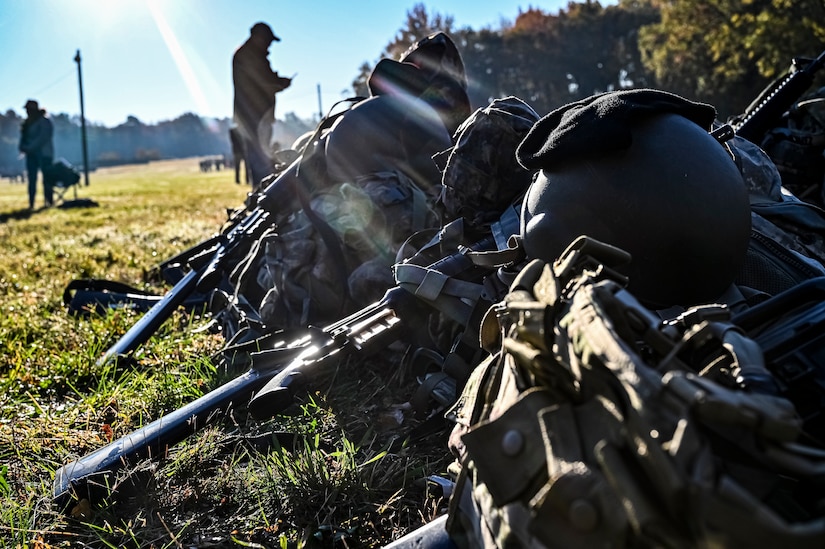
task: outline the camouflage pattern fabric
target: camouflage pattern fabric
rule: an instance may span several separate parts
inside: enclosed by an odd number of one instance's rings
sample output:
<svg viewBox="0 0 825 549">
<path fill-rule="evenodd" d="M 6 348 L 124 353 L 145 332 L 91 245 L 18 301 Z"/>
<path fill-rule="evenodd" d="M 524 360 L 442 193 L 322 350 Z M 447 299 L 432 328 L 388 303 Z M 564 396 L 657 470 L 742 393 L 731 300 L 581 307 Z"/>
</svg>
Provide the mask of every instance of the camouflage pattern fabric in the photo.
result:
<svg viewBox="0 0 825 549">
<path fill-rule="evenodd" d="M 477 110 L 455 133 L 457 144 L 439 153 L 442 185 L 448 206 L 441 222 L 432 204 L 434 199 L 404 167 L 365 170 L 367 175 L 357 176 L 348 171 L 332 169 L 345 162 L 337 162 L 326 152 L 327 168 L 337 175 L 311 199 L 311 209 L 334 232 L 344 254 L 343 262 L 330 257 L 329 238 L 324 239 L 303 212 L 294 213 L 287 223 L 269 232 L 229 277 L 235 292 L 214 301 L 220 305 L 229 304 L 227 311 L 217 312 L 225 338 L 230 339 L 244 323 L 253 323 L 267 331 L 338 318 L 346 312 L 367 305 L 380 298 L 387 289 L 395 284 L 391 266 L 407 256 L 396 257 L 407 238 L 423 229 L 439 227 L 459 218 L 481 233 L 496 224 L 503 211 L 518 201 L 532 180 L 532 173 L 519 165 L 515 157 L 515 148 L 539 116 L 525 103 L 514 96 L 493 101 L 487 108 Z M 451 73 L 458 69 L 448 47 L 446 56 L 435 55 L 440 64 L 427 70 Z M 349 139 L 350 155 L 343 154 L 343 160 L 352 160 L 352 143 L 360 142 Z M 436 47 L 442 41 L 435 35 L 427 44 Z M 335 136 L 340 127 L 335 125 L 329 136 Z M 428 155 L 426 160 L 436 169 Z"/>
<path fill-rule="evenodd" d="M 775 165 L 765 152 L 747 140 L 736 137 L 730 143 L 730 148 L 750 194 L 751 210 L 751 239 L 744 266 L 736 280 L 737 284 L 773 295 L 787 289 L 804 280 L 825 275 L 825 211 L 812 204 L 800 200 L 782 186 L 782 179 Z"/>
<path fill-rule="evenodd" d="M 353 181 L 332 185 L 310 200 L 311 208 L 336 235 L 345 259 L 345 265 L 337 264 L 325 241 L 303 212 L 295 213 L 289 222 L 263 236 L 257 246 L 235 270 L 231 277 L 235 290 L 231 301 L 236 304 L 249 303 L 246 315 L 223 316 L 226 321 L 234 322 L 239 318 L 253 318 L 269 331 L 332 320 L 351 310 L 363 307 L 381 297 L 386 289 L 393 285 L 392 267 L 396 251 L 410 234 L 436 224 L 436 216 L 423 192 L 404 174 L 395 170 L 366 175 Z M 229 338 L 239 327 L 230 325 L 223 328 L 225 337 Z"/>
<path fill-rule="evenodd" d="M 515 150 L 530 129 L 540 117 L 529 105 L 514 96 L 494 100 L 488 107 L 475 110 L 457 129 L 453 137 L 454 147 L 435 155 L 434 159 L 442 172 L 442 188 L 440 201 L 444 208 L 444 218 L 450 221 L 463 216 L 471 225 L 478 226 L 496 219 L 501 211 L 501 205 L 509 203 L 523 192 L 531 182 L 532 172 L 522 167 L 516 159 Z"/>
<path fill-rule="evenodd" d="M 770 394 L 743 390 L 739 377 L 767 374 L 760 348 L 729 320 L 720 307 L 694 308 L 673 323 L 663 324 L 624 289 L 624 282 L 610 276 L 611 263 L 580 247 L 551 266 L 537 260 L 527 265 L 504 300 L 491 308 L 482 328 L 482 343 L 495 354 L 476 368 L 450 415 L 456 423 L 448 444 L 456 459 L 450 469 L 458 480 L 451 501 L 447 528 L 458 547 L 821 547 L 825 542 L 825 506 L 820 486 L 825 477 L 825 455 L 818 449 L 801 444 L 801 424 L 790 401 Z"/>
</svg>

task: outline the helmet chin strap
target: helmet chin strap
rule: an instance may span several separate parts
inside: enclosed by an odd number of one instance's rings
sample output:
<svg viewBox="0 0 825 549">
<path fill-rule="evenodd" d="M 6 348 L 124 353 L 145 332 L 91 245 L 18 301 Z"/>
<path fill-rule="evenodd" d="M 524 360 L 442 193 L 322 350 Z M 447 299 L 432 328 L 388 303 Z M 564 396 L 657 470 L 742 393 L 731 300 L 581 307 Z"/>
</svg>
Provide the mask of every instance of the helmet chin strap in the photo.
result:
<svg viewBox="0 0 825 549">
<path fill-rule="evenodd" d="M 713 137 L 721 144 L 722 144 L 728 154 L 732 160 L 736 161 L 735 155 L 728 143 L 735 136 L 735 132 L 731 125 L 726 123 L 716 128 L 708 133 Z"/>
</svg>

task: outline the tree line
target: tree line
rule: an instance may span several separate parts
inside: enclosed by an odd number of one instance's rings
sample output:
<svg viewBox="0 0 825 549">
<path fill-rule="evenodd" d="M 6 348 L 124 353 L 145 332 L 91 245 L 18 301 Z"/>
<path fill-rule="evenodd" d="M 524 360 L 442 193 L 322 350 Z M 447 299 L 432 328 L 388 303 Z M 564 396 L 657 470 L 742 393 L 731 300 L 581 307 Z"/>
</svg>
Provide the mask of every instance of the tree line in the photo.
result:
<svg viewBox="0 0 825 549">
<path fill-rule="evenodd" d="M 87 123 L 86 134 L 90 169 L 105 166 L 146 162 L 154 160 L 200 156 L 232 156 L 229 133 L 232 123 L 230 118 L 203 118 L 191 113 L 186 113 L 174 119 L 147 125 L 134 116 L 128 116 L 125 122 L 114 127 Z M 19 158 L 18 147 L 20 127 L 24 119 L 11 110 L 0 116 L 0 178 L 24 173 L 24 160 Z M 64 158 L 81 170 L 83 161 L 80 117 L 48 113 L 54 125 L 55 154 L 59 158 Z M 275 138 L 284 146 L 289 146 L 296 137 L 312 128 L 314 123 L 302 120 L 290 113 L 276 125 L 277 131 Z"/>
<path fill-rule="evenodd" d="M 424 4 L 416 4 L 407 12 L 405 23 L 372 64 L 364 62 L 353 81 L 353 96 L 366 94 L 366 82 L 374 62 L 383 57 L 397 58 L 418 39 L 439 30 L 449 33 L 461 52 L 468 77 L 470 98 L 474 107 L 485 106 L 494 98 L 514 95 L 526 101 L 540 114 L 599 92 L 636 87 L 656 87 L 716 106 L 721 120 L 740 114 L 764 87 L 787 71 L 793 58 L 818 56 L 825 43 L 825 4 L 820 0 L 621 0 L 606 6 L 591 0 L 570 3 L 555 14 L 531 7 L 521 11 L 513 22 L 502 22 L 498 28 L 456 28 L 452 16 L 428 12 Z M 131 115 L 124 124 L 111 128 L 93 124 L 87 128 L 90 165 L 94 166 L 201 155 L 230 155 L 229 119 L 203 119 L 189 112 L 173 120 L 147 125 Z M 53 113 L 57 154 L 79 166 L 82 160 L 79 118 Z M 10 110 L 0 117 L 0 171 L 22 166 L 16 148 L 22 119 Z M 301 119 L 289 112 L 276 126 L 276 139 L 284 147 L 318 121 Z"/>
<path fill-rule="evenodd" d="M 533 7 L 520 12 L 515 21 L 494 29 L 455 28 L 453 17 L 428 12 L 424 4 L 416 4 L 407 14 L 405 25 L 385 48 L 380 57 L 398 58 L 417 38 L 441 29 L 449 34 L 461 51 L 470 83 L 470 97 L 475 107 L 487 105 L 493 98 L 514 95 L 529 103 L 540 115 L 596 93 L 634 87 L 654 87 L 714 105 L 723 120 L 742 113 L 760 91 L 787 71 L 794 57 L 816 57 L 825 47 L 825 3 L 821 0 L 622 0 L 606 6 L 591 0 L 571 3 L 554 14 Z M 370 66 L 364 63 L 352 86 L 363 95 Z"/>
</svg>

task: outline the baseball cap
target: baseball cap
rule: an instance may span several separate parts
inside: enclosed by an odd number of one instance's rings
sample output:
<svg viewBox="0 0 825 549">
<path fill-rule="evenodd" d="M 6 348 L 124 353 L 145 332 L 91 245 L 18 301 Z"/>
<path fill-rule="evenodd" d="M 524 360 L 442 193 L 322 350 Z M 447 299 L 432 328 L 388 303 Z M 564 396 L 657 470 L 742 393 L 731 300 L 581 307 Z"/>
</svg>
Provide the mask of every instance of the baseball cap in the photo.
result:
<svg viewBox="0 0 825 549">
<path fill-rule="evenodd" d="M 259 34 L 267 38 L 271 41 L 280 41 L 279 37 L 275 35 L 271 28 L 268 24 L 262 22 L 258 22 L 253 25 L 250 31 L 252 35 Z"/>
</svg>

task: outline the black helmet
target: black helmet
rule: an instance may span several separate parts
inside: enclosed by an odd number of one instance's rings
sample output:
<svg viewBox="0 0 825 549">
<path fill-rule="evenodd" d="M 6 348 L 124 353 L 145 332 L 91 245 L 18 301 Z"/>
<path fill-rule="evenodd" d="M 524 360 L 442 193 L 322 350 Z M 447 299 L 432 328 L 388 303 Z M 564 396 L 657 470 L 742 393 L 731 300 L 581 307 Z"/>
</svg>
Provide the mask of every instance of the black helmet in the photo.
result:
<svg viewBox="0 0 825 549">
<path fill-rule="evenodd" d="M 750 233 L 750 208 L 746 188 L 727 148 L 708 133 L 715 116 L 714 108 L 654 89 L 606 93 L 556 110 L 537 123 L 519 147 L 516 155 L 525 167 L 542 169 L 524 199 L 521 232 L 527 256 L 553 261 L 578 236 L 587 235 L 628 251 L 633 257 L 625 272 L 629 277 L 629 289 L 645 304 L 655 308 L 715 301 L 733 281 L 744 260 Z"/>
</svg>

